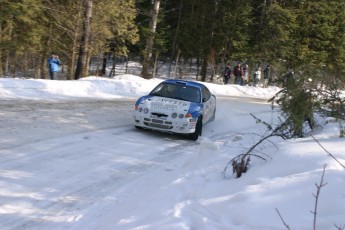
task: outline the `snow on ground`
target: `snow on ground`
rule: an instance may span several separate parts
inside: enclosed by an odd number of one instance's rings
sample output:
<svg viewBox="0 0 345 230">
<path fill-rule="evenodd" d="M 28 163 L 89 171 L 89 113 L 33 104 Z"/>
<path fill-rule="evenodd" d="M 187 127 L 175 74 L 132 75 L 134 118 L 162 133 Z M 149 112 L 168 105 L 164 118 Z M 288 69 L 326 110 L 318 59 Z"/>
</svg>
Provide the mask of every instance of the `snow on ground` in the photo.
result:
<svg viewBox="0 0 345 230">
<path fill-rule="evenodd" d="M 324 148 L 345 165 L 345 140 L 339 137 L 339 125 L 330 118 L 319 120 L 320 127 L 313 131 L 305 138 L 285 141 L 275 138 L 259 146 L 255 153 L 265 158 L 265 161 L 253 158 L 248 172 L 238 179 L 234 178 L 230 167 L 223 176 L 225 165 L 235 156 L 244 152 L 264 134 L 265 129 L 254 121 L 248 113 L 252 113 L 268 122 L 276 122 L 277 115 L 265 101 L 279 90 L 276 86 L 265 89 L 246 86 L 206 84 L 218 98 L 216 120 L 205 126 L 202 137 L 196 143 L 180 137 L 152 132 L 135 131 L 132 126 L 131 111 L 135 98 L 148 93 L 161 79 L 146 80 L 132 75 L 121 75 L 113 79 L 90 77 L 76 81 L 60 81 L 0 78 L 0 229 L 71 229 L 75 230 L 150 229 L 246 230 L 251 229 L 287 229 L 278 214 L 277 209 L 290 229 L 313 229 L 316 184 L 320 184 L 323 168 L 326 164 L 324 181 L 326 185 L 321 189 L 317 210 L 316 229 L 340 229 L 345 226 L 345 169 L 325 152 Z"/>
</svg>

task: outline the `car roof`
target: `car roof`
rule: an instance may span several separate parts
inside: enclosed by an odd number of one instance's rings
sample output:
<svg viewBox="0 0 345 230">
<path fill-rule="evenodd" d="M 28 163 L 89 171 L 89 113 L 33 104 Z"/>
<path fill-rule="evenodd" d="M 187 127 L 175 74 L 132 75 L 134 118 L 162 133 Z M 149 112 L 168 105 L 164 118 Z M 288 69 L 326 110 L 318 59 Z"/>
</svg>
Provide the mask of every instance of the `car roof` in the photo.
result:
<svg viewBox="0 0 345 230">
<path fill-rule="evenodd" d="M 169 79 L 167 80 L 166 80 L 162 83 L 178 84 L 189 86 L 196 87 L 200 89 L 202 89 L 202 88 L 204 85 L 200 83 L 192 81 L 183 80 Z"/>
</svg>

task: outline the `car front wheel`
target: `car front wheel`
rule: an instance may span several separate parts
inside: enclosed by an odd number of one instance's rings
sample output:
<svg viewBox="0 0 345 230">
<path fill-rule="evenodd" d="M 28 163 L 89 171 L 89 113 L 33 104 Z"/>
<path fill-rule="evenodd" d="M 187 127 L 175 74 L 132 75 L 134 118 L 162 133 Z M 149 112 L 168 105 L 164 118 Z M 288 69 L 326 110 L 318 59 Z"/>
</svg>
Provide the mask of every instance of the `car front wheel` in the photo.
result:
<svg viewBox="0 0 345 230">
<path fill-rule="evenodd" d="M 202 133 L 202 117 L 199 117 L 196 125 L 195 132 L 190 134 L 189 137 L 191 140 L 196 141 Z"/>
</svg>

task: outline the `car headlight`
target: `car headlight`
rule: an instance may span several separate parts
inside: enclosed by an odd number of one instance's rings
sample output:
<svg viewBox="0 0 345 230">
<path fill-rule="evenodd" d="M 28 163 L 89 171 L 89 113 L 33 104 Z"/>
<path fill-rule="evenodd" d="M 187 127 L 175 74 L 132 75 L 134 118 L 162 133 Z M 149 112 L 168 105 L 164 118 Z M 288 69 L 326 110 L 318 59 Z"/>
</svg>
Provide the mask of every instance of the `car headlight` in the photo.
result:
<svg viewBox="0 0 345 230">
<path fill-rule="evenodd" d="M 146 108 L 142 111 L 146 114 L 149 112 L 148 108 Z"/>
<path fill-rule="evenodd" d="M 181 119 L 184 118 L 184 114 L 179 114 L 179 118 Z"/>
<path fill-rule="evenodd" d="M 191 118 L 192 116 L 192 114 L 188 113 L 185 115 L 185 118 Z"/>
<path fill-rule="evenodd" d="M 141 108 L 140 106 L 138 109 L 138 112 L 142 112 L 143 110 L 142 106 Z"/>
<path fill-rule="evenodd" d="M 177 117 L 177 113 L 173 113 L 171 116 L 172 118 L 176 118 Z"/>
</svg>

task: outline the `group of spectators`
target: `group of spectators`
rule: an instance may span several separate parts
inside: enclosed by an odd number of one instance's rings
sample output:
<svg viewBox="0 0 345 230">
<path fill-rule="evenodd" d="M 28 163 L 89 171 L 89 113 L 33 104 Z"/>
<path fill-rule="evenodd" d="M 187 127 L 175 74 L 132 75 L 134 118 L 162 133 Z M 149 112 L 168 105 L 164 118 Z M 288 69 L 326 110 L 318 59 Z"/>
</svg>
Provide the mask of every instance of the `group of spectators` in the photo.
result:
<svg viewBox="0 0 345 230">
<path fill-rule="evenodd" d="M 246 85 L 250 85 L 255 87 L 259 85 L 260 82 L 262 82 L 262 86 L 265 88 L 268 87 L 269 83 L 272 81 L 270 67 L 268 64 L 263 71 L 263 81 L 261 81 L 262 76 L 262 71 L 260 66 L 259 66 L 254 70 L 252 75 L 249 74 L 249 67 L 246 63 L 243 67 L 241 63 L 237 64 L 232 71 L 230 63 L 227 63 L 224 72 L 223 81 L 225 85 L 230 83 L 229 82 L 233 77 L 233 84 L 242 85 L 240 86 Z"/>
</svg>

